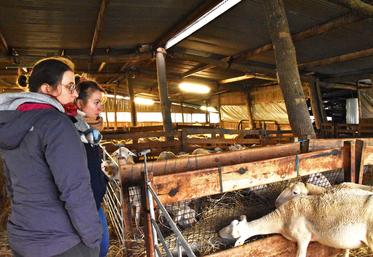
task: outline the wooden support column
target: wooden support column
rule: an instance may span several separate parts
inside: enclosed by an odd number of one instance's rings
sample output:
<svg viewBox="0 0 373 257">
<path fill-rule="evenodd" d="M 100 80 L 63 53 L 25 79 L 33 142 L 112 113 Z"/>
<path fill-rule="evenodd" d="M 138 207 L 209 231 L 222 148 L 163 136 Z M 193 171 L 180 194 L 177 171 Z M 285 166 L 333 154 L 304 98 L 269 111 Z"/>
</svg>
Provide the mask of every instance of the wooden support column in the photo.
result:
<svg viewBox="0 0 373 257">
<path fill-rule="evenodd" d="M 157 77 L 159 94 L 161 106 L 162 114 L 163 121 L 164 131 L 170 133 L 173 129 L 172 124 L 171 113 L 170 108 L 171 104 L 168 97 L 168 88 L 167 83 L 166 70 L 165 57 L 166 53 L 165 49 L 161 48 L 158 48 L 156 52 L 156 57 Z M 168 140 L 173 140 L 170 138 L 168 138 Z"/>
<path fill-rule="evenodd" d="M 182 121 L 183 126 L 185 122 L 184 119 L 184 108 L 183 103 L 182 101 L 180 105 L 181 107 Z"/>
<path fill-rule="evenodd" d="M 321 123 L 325 122 L 324 117 L 325 117 L 322 103 L 321 96 L 319 93 L 320 91 L 318 80 L 316 80 L 311 83 L 310 88 L 311 96 L 310 94 L 311 102 L 311 106 L 313 115 L 315 119 L 315 124 L 317 129 L 320 129 L 321 127 Z"/>
<path fill-rule="evenodd" d="M 253 118 L 251 108 L 252 99 L 251 98 L 250 91 L 248 91 L 247 94 L 247 107 L 249 119 L 250 120 L 249 123 L 250 129 L 253 129 L 254 125 L 253 127 Z"/>
<path fill-rule="evenodd" d="M 136 107 L 134 99 L 135 97 L 134 95 L 133 84 L 130 78 L 127 77 L 126 82 L 127 82 L 128 92 L 130 98 L 130 102 L 131 120 L 131 126 L 135 127 L 136 125 L 137 127 L 137 120 Z"/>
<path fill-rule="evenodd" d="M 221 94 L 218 94 L 218 107 L 219 121 L 220 127 L 223 127 L 223 124 L 221 118 Z"/>
<path fill-rule="evenodd" d="M 344 181 L 349 182 L 355 182 L 356 180 L 356 159 L 355 142 L 351 141 L 344 141 L 343 146 L 343 161 L 344 177 Z"/>
<path fill-rule="evenodd" d="M 120 85 L 116 84 L 114 88 L 114 130 L 117 130 L 117 125 L 118 127 L 117 120 L 117 87 Z"/>
<path fill-rule="evenodd" d="M 278 79 L 285 101 L 290 123 L 294 134 L 301 138 L 305 138 L 309 137 L 314 138 L 316 137 L 311 122 L 298 70 L 295 49 L 290 34 L 287 20 L 283 2 L 282 0 L 266 0 L 264 3 L 269 29 L 273 44 L 277 68 L 277 73 Z"/>
</svg>

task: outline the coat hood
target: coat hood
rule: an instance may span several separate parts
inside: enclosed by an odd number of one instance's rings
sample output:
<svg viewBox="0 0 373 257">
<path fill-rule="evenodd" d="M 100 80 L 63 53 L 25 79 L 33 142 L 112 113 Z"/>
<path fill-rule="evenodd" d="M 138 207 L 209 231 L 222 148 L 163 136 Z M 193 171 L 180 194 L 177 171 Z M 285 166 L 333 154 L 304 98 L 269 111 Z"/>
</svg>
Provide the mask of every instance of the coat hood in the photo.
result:
<svg viewBox="0 0 373 257">
<path fill-rule="evenodd" d="M 19 105 L 30 102 L 35 103 L 42 103 L 49 104 L 54 107 L 60 112 L 64 112 L 63 106 L 56 100 L 46 95 L 37 93 L 6 93 L 4 94 L 0 94 L 0 148 L 6 150 L 14 149 L 20 144 L 27 133 L 33 130 L 33 126 L 37 120 L 48 112 L 55 111 L 54 108 L 45 110 L 35 110 L 23 112 L 16 110 Z"/>
</svg>

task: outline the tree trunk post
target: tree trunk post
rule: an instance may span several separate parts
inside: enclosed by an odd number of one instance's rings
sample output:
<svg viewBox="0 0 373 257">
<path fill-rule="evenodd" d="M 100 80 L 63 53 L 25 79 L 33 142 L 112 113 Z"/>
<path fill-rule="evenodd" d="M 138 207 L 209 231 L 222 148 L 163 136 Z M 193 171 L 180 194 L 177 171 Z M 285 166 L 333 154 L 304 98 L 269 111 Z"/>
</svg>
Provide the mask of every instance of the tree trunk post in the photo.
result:
<svg viewBox="0 0 373 257">
<path fill-rule="evenodd" d="M 274 51 L 276 62 L 278 79 L 284 98 L 289 118 L 290 125 L 295 135 L 301 138 L 315 138 L 316 136 L 312 126 L 308 109 L 304 95 L 297 65 L 296 54 L 295 49 L 290 34 L 286 15 L 284 5 L 282 0 L 265 0 L 264 3 L 270 35 L 273 43 Z"/>
</svg>

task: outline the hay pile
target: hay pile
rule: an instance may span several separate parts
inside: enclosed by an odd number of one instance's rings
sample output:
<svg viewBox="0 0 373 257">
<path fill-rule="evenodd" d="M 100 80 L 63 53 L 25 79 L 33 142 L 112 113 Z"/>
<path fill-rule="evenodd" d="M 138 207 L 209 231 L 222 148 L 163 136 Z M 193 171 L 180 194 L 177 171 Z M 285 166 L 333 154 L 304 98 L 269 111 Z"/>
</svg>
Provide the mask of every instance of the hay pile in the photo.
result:
<svg viewBox="0 0 373 257">
<path fill-rule="evenodd" d="M 248 195 L 237 192 L 227 193 L 217 197 L 207 197 L 198 203 L 190 204 L 193 209 L 197 211 L 197 222 L 191 226 L 181 230 L 182 234 L 197 256 L 204 256 L 232 246 L 232 242 L 228 242 L 222 239 L 218 235 L 218 231 L 223 227 L 229 224 L 232 220 L 240 217 L 240 215 L 245 214 L 251 219 L 257 218 L 267 213 L 271 209 L 262 202 L 254 202 L 249 200 Z M 176 238 L 171 232 L 166 223 L 163 219 L 159 219 L 158 225 L 160 226 L 168 246 L 172 253 L 176 256 Z M 133 256 L 137 257 L 145 255 L 144 240 L 139 240 L 131 251 Z M 160 246 L 162 254 L 164 248 Z M 256 237 L 251 240 L 257 239 L 259 237 Z"/>
<path fill-rule="evenodd" d="M 6 186 L 6 182 L 3 170 L 3 165 L 1 157 L 0 160 L 0 231 L 2 231 L 6 229 L 6 225 L 10 211 L 10 201 L 7 195 Z"/>
<path fill-rule="evenodd" d="M 11 257 L 13 256 L 11 251 L 9 247 L 7 233 L 6 231 L 0 231 L 0 256 L 3 257 Z"/>
</svg>

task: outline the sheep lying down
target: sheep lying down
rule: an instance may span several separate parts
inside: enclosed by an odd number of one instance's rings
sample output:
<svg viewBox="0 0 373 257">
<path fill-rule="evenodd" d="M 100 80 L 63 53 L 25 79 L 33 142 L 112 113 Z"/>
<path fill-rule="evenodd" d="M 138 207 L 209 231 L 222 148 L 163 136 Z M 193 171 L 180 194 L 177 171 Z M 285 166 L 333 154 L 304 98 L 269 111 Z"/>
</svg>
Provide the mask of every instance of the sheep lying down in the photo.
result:
<svg viewBox="0 0 373 257">
<path fill-rule="evenodd" d="M 308 244 L 312 241 L 316 241 L 327 246 L 341 249 L 352 249 L 360 247 L 363 242 L 367 245 L 373 251 L 373 193 L 362 189 L 341 188 L 318 195 L 299 195 L 282 204 L 274 211 L 259 219 L 248 222 L 243 214 L 240 220 L 233 220 L 230 224 L 219 231 L 219 236 L 225 239 L 235 240 L 235 246 L 242 245 L 246 239 L 256 235 L 261 235 L 279 233 L 289 240 L 297 242 L 298 247 L 296 257 L 306 257 Z M 344 256 L 348 256 L 348 250 L 347 250 Z"/>
</svg>

